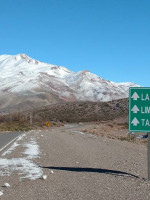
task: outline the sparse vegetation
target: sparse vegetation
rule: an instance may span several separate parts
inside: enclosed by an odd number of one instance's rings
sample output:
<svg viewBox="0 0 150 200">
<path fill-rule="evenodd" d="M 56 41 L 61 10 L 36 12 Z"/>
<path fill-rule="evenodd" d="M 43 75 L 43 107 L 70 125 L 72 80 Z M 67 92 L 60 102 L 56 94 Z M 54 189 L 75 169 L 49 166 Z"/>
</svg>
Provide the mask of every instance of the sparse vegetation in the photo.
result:
<svg viewBox="0 0 150 200">
<path fill-rule="evenodd" d="M 0 131 L 28 131 L 32 129 L 29 125 L 30 124 L 21 124 L 17 122 L 12 123 L 6 122 L 5 123 L 1 123 L 0 126 Z"/>
<path fill-rule="evenodd" d="M 128 100 L 126 99 L 120 99 L 122 100 L 117 100 L 109 102 L 70 102 L 58 104 L 54 104 L 37 109 L 27 111 L 23 112 L 23 111 L 12 113 L 0 115 L 0 130 L 12 130 L 10 131 L 17 130 L 28 130 L 33 129 L 39 127 L 44 127 L 46 122 L 46 121 L 50 121 L 52 126 L 59 126 L 64 124 L 65 123 L 69 123 L 90 122 L 103 121 L 112 120 L 116 118 L 124 116 L 125 117 L 127 116 L 128 110 Z M 114 127 L 112 123 L 110 123 L 110 127 Z M 119 104 L 119 107 L 115 106 Z"/>
</svg>

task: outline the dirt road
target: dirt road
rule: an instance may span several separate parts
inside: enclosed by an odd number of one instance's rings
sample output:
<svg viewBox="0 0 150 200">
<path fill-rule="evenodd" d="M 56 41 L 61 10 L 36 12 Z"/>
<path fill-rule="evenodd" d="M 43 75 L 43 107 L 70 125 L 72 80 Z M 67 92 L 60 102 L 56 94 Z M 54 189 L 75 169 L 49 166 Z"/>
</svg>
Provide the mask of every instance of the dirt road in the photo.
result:
<svg viewBox="0 0 150 200">
<path fill-rule="evenodd" d="M 38 157 L 33 158 L 33 162 L 37 165 L 44 175 L 47 175 L 46 181 L 39 177 L 35 180 L 30 180 L 27 178 L 19 180 L 22 175 L 19 171 L 19 165 L 16 171 L 11 172 L 11 176 L 6 176 L 3 174 L 0 178 L 0 183 L 2 187 L 5 182 L 7 182 L 12 186 L 9 188 L 0 187 L 4 194 L 0 198 L 0 199 L 23 200 L 70 200 L 122 200 L 126 199 L 141 200 L 150 199 L 150 184 L 147 180 L 147 150 L 145 146 L 134 144 L 129 142 L 109 139 L 105 137 L 91 135 L 80 132 L 81 127 L 63 127 L 51 129 L 43 131 L 31 131 L 18 142 L 19 145 L 9 154 L 6 153 L 0 158 L 5 159 L 19 158 L 20 160 L 24 155 L 23 151 L 27 143 L 32 144 L 34 140 L 39 145 L 40 153 Z M 0 175 L 3 167 L 0 164 Z"/>
</svg>

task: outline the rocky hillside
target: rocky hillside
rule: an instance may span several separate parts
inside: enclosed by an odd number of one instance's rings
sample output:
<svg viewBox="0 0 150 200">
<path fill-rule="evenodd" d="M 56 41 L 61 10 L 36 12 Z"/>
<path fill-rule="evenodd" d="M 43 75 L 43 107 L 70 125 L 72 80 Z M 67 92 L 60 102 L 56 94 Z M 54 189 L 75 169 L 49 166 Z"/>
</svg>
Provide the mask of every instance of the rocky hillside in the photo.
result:
<svg viewBox="0 0 150 200">
<path fill-rule="evenodd" d="M 49 106 L 45 106 L 38 109 L 30 110 L 23 112 L 10 113 L 10 114 L 0 116 L 0 130 L 5 130 L 1 128 L 4 127 L 6 128 L 7 131 L 8 127 L 12 130 L 12 128 L 15 124 L 16 128 L 13 130 L 18 130 L 17 126 L 18 127 L 24 127 L 26 130 L 29 126 L 32 130 L 33 127 L 41 127 L 45 126 L 46 122 L 48 121 L 52 123 L 53 124 L 57 123 L 60 124 L 70 123 L 89 122 L 99 122 L 118 119 L 117 120 L 118 123 L 123 123 L 127 124 L 128 122 L 128 99 L 119 99 L 121 100 L 116 100 L 108 102 L 70 102 L 58 104 L 54 104 Z"/>
</svg>

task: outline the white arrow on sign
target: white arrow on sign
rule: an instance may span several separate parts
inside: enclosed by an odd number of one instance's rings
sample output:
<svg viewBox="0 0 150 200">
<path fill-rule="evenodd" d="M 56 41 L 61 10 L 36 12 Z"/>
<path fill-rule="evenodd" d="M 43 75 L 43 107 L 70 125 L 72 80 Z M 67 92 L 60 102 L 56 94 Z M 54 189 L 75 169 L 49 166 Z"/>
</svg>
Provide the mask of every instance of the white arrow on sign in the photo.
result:
<svg viewBox="0 0 150 200">
<path fill-rule="evenodd" d="M 136 114 L 139 110 L 139 109 L 135 104 L 131 111 L 134 111 L 132 112 Z"/>
<path fill-rule="evenodd" d="M 139 98 L 140 98 L 138 94 L 135 92 L 134 93 L 131 98 L 134 98 L 132 99 L 137 100 Z"/>
<path fill-rule="evenodd" d="M 133 126 L 137 126 L 138 123 L 139 125 L 139 122 L 136 117 L 132 120 L 131 124 L 133 124 Z"/>
</svg>

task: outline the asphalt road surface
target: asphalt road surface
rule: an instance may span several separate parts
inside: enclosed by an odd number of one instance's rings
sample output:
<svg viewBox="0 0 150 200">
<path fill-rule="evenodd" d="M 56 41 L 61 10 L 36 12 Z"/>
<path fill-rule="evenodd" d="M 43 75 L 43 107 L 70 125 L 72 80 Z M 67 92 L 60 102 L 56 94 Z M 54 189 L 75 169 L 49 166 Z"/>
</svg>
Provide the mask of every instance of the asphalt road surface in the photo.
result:
<svg viewBox="0 0 150 200">
<path fill-rule="evenodd" d="M 19 132 L 11 132 L 5 133 L 7 132 L 3 133 L 0 132 L 0 150 L 11 141 L 22 133 Z"/>
<path fill-rule="evenodd" d="M 34 139 L 37 143 L 41 152 L 40 157 L 33 160 L 43 171 L 43 174 L 48 176 L 46 180 L 40 178 L 34 181 L 26 179 L 19 181 L 20 173 L 16 171 L 15 173 L 10 176 L 0 176 L 0 190 L 4 190 L 3 200 L 52 200 L 132 200 L 150 200 L 150 184 L 147 180 L 147 148 L 144 146 L 125 141 L 114 140 L 104 137 L 87 134 L 83 134 L 78 128 L 64 127 L 59 128 L 39 131 L 34 131 L 27 133 L 25 137 L 21 141 L 17 141 L 20 145 L 10 154 L 2 157 L 2 159 L 22 158 L 26 155 L 22 154 L 27 143 L 33 143 Z M 4 188 L 2 187 L 4 183 L 8 183 L 12 186 L 9 188 Z M 51 173 L 52 169 L 54 173 Z"/>
</svg>

